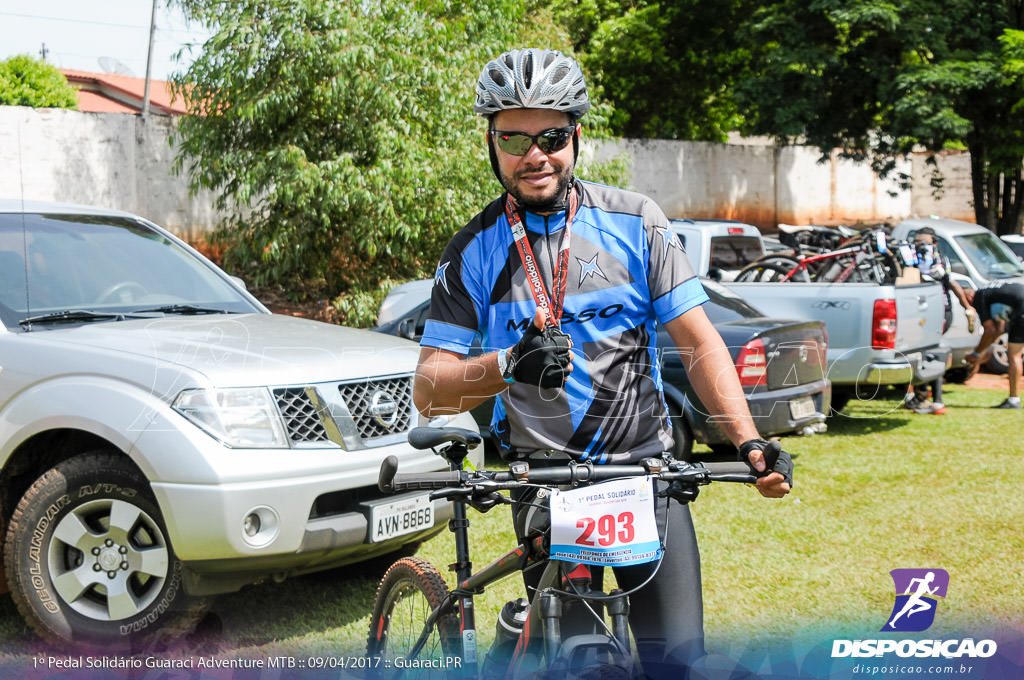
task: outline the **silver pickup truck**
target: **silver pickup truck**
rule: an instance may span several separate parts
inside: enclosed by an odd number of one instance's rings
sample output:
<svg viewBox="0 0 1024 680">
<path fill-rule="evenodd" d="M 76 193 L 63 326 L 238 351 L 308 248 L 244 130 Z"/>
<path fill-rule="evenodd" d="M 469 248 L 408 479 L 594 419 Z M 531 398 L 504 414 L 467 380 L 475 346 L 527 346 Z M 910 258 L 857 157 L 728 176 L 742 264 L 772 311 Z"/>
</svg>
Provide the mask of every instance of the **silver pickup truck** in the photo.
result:
<svg viewBox="0 0 1024 680">
<path fill-rule="evenodd" d="M 404 471 L 445 469 L 443 459 L 408 446 L 407 431 L 425 423 L 412 406 L 411 381 L 419 349 L 414 342 L 271 313 L 235 281 L 170 233 L 134 215 L 80 207 L 0 201 L 0 549 L 6 585 L 20 613 L 42 637 L 64 646 L 139 650 L 152 638 L 188 629 L 203 610 L 204 596 L 233 590 L 266 578 L 283 578 L 408 549 L 444 528 L 452 507 L 420 493 L 384 497 L 376 488 L 380 464 L 389 454 L 397 455 Z M 431 422 L 477 429 L 469 415 Z"/>
<path fill-rule="evenodd" d="M 939 283 L 926 283 L 890 286 L 867 283 L 748 283 L 726 282 L 725 285 L 757 308 L 778 317 L 824 321 L 828 335 L 828 378 L 832 383 L 832 409 L 838 412 L 852 398 L 869 399 L 877 395 L 880 389 L 889 385 L 929 382 L 943 375 L 950 363 L 950 350 L 940 342 L 944 311 L 944 294 Z"/>
<path fill-rule="evenodd" d="M 765 249 L 759 245 L 760 233 L 756 227 L 728 221 L 672 220 L 673 229 L 685 240 L 686 252 L 700 275 L 720 273 L 724 285 L 767 316 L 783 319 L 824 321 L 828 335 L 828 378 L 832 384 L 832 411 L 839 411 L 852 398 L 871 399 L 885 386 L 927 382 L 943 375 L 950 363 L 950 349 L 941 341 L 945 307 L 942 286 L 936 283 L 885 285 L 866 283 L 734 282 L 730 273 L 756 259 Z"/>
</svg>

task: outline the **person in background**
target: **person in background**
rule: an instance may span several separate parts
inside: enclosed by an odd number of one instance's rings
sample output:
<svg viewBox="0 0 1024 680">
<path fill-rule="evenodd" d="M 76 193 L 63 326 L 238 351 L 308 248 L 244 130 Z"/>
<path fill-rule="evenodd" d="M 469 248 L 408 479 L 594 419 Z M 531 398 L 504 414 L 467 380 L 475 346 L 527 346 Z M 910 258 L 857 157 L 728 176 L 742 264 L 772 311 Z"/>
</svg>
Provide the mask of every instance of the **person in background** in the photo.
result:
<svg viewBox="0 0 1024 680">
<path fill-rule="evenodd" d="M 945 318 L 943 326 L 943 333 L 947 332 L 952 325 L 953 315 L 951 297 L 955 297 L 964 310 L 967 319 L 969 332 L 974 333 L 976 312 L 966 296 L 964 289 L 951 278 L 949 260 L 938 251 L 935 231 L 928 226 L 916 231 L 913 236 L 914 244 L 919 260 L 919 268 L 922 280 L 940 282 L 944 288 L 945 310 Z M 941 415 L 946 412 L 942 399 L 943 377 L 939 376 L 931 384 L 925 383 L 912 386 L 903 407 L 910 409 L 916 413 Z"/>
<path fill-rule="evenodd" d="M 977 346 L 966 358 L 969 363 L 976 364 L 989 352 L 996 339 L 1005 331 L 1008 335 L 1007 353 L 1008 367 L 1009 395 L 1002 403 L 992 408 L 1020 410 L 1019 384 L 1022 368 L 1022 352 L 1024 352 L 1024 283 L 1006 283 L 996 287 L 966 291 L 967 298 L 977 310 L 983 326 L 983 334 Z"/>
</svg>

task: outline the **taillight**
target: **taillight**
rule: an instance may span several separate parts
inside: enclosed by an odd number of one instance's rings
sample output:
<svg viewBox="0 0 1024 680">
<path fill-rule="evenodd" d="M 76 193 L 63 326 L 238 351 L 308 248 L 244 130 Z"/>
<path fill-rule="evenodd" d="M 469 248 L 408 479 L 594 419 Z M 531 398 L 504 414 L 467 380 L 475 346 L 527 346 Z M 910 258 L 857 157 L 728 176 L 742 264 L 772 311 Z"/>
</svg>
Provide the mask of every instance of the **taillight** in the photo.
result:
<svg viewBox="0 0 1024 680">
<path fill-rule="evenodd" d="M 748 342 L 741 348 L 736 360 L 736 368 L 741 386 L 748 387 L 766 384 L 767 360 L 765 347 L 761 339 L 757 338 Z"/>
<path fill-rule="evenodd" d="M 895 349 L 897 318 L 896 301 L 892 299 L 879 299 L 874 302 L 872 329 L 872 349 Z"/>
</svg>

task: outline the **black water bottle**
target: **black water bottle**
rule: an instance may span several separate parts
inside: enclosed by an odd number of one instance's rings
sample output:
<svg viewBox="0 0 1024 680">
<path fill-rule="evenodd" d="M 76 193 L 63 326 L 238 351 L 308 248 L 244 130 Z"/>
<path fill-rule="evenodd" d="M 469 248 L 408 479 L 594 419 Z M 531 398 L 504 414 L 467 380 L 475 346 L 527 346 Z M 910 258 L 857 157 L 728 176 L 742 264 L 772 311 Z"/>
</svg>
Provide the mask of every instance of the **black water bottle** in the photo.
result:
<svg viewBox="0 0 1024 680">
<path fill-rule="evenodd" d="M 482 677 L 490 679 L 503 677 L 528 618 L 529 604 L 525 598 L 520 598 L 514 601 L 507 602 L 500 611 L 496 625 L 495 638 L 487 654 L 483 667 Z"/>
</svg>

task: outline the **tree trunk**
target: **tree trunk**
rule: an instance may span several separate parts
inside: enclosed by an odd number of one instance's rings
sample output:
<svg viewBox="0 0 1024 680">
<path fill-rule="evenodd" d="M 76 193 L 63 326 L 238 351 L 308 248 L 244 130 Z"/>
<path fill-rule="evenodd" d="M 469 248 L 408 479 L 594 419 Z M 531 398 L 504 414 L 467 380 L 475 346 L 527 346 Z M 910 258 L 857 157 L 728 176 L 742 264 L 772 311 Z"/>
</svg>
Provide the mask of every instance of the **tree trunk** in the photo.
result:
<svg viewBox="0 0 1024 680">
<path fill-rule="evenodd" d="M 988 204 L 986 197 L 987 178 L 985 174 L 986 158 L 985 148 L 983 144 L 969 141 L 968 146 L 970 157 L 973 204 L 976 223 L 982 226 L 989 226 Z"/>
<path fill-rule="evenodd" d="M 990 229 L 998 235 L 1020 233 L 1024 221 L 1024 174 L 1020 169 L 1012 173 L 993 173 L 987 157 L 987 150 L 984 144 L 980 142 L 968 143 L 971 166 L 971 179 L 975 218 L 977 223 Z"/>
</svg>

